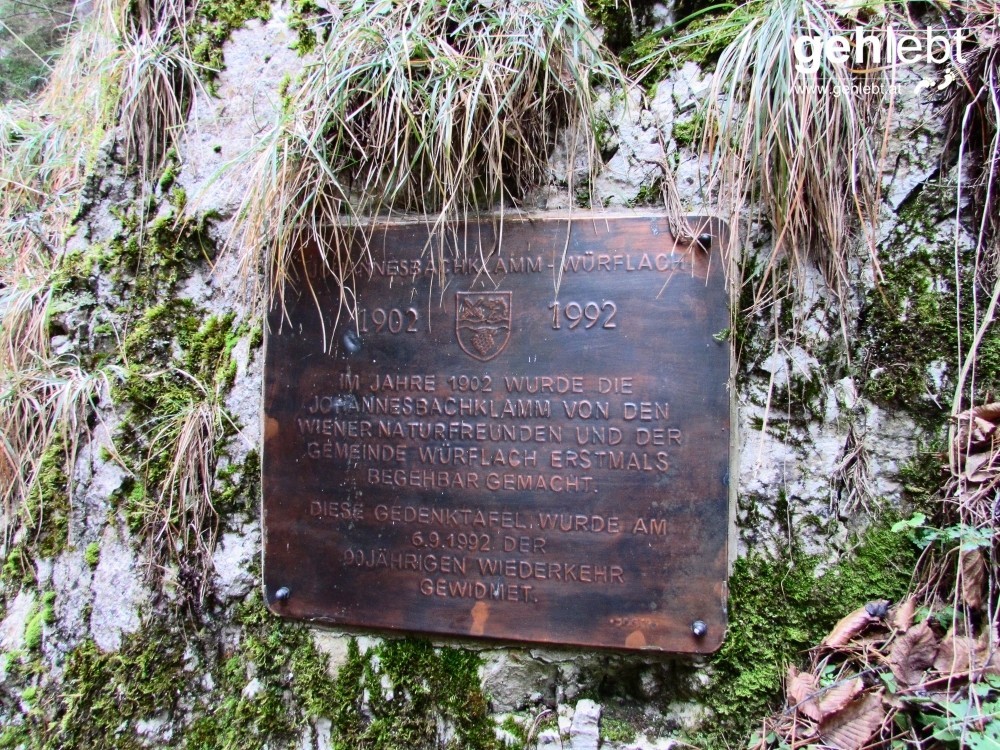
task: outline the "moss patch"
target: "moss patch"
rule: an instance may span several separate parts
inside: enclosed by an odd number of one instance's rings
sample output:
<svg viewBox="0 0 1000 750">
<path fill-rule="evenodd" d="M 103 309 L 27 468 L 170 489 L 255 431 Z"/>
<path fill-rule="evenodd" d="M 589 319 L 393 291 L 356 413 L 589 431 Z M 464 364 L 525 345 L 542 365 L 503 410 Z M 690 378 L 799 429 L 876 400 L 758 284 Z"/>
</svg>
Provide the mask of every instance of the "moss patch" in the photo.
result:
<svg viewBox="0 0 1000 750">
<path fill-rule="evenodd" d="M 3 566 L 0 570 L 0 581 L 11 586 L 15 589 L 19 586 L 32 586 L 35 582 L 35 573 L 31 558 L 22 544 L 10 548 L 3 562 Z"/>
<path fill-rule="evenodd" d="M 35 483 L 20 510 L 31 553 L 50 559 L 65 549 L 68 543 L 69 525 L 71 511 L 68 490 L 69 479 L 66 473 L 66 462 L 65 445 L 62 439 L 55 439 L 42 456 Z"/>
<path fill-rule="evenodd" d="M 636 729 L 628 722 L 620 719 L 608 718 L 602 718 L 600 724 L 600 736 L 603 741 L 616 742 L 632 742 L 636 739 L 637 733 Z"/>
<path fill-rule="evenodd" d="M 48 591 L 43 594 L 34 612 L 25 625 L 24 638 L 25 648 L 31 651 L 36 651 L 41 647 L 44 625 L 54 623 L 55 615 L 54 608 L 55 592 Z"/>
<path fill-rule="evenodd" d="M 271 4 L 257 0 L 202 0 L 198 5 L 198 16 L 187 32 L 189 37 L 193 42 L 192 57 L 201 67 L 203 77 L 206 81 L 211 92 L 215 93 L 216 80 L 219 73 L 225 68 L 223 47 L 234 31 L 242 27 L 251 19 L 266 21 L 271 17 Z"/>
<path fill-rule="evenodd" d="M 328 715 L 335 702 L 335 688 L 327 673 L 327 658 L 317 651 L 308 632 L 303 626 L 277 618 L 267 611 L 259 594 L 254 594 L 249 601 L 238 608 L 235 621 L 244 630 L 237 650 L 222 663 L 219 689 L 224 699 L 207 707 L 184 736 L 184 747 L 201 750 L 241 750 L 284 746 L 297 736 L 308 720 Z"/>
<path fill-rule="evenodd" d="M 213 503 L 220 516 L 242 512 L 256 512 L 259 507 L 261 488 L 261 474 L 260 455 L 258 451 L 252 450 L 247 453 L 242 464 L 230 464 L 219 470 L 217 477 L 221 485 L 214 495 Z"/>
<path fill-rule="evenodd" d="M 292 10 L 289 21 L 290 29 L 297 34 L 297 40 L 293 46 L 295 50 L 304 55 L 313 51 L 321 40 L 317 31 L 322 28 L 323 20 L 326 16 L 323 10 L 312 0 L 292 0 Z"/>
<path fill-rule="evenodd" d="M 95 569 L 99 563 L 100 557 L 100 546 L 98 542 L 93 542 L 88 544 L 84 552 L 84 560 L 91 569 Z"/>
<path fill-rule="evenodd" d="M 170 474 L 173 456 L 170 450 L 149 451 L 154 444 L 161 447 L 172 438 L 163 432 L 170 419 L 177 419 L 200 404 L 209 404 L 219 413 L 219 440 L 215 455 L 222 455 L 225 443 L 235 430 L 232 420 L 224 415 L 218 399 L 234 385 L 237 367 L 231 353 L 242 338 L 250 335 L 250 325 L 234 327 L 235 314 L 208 316 L 188 299 L 179 299 L 169 293 L 186 274 L 192 256 L 203 255 L 204 231 L 191 224 L 177 225 L 160 221 L 150 226 L 151 248 L 139 261 L 144 271 L 136 280 L 136 290 L 141 301 L 146 299 L 145 290 L 158 290 L 156 303 L 132 313 L 128 332 L 122 342 L 120 356 L 125 365 L 124 375 L 111 391 L 114 399 L 129 410 L 122 431 L 123 454 L 133 467 L 133 475 L 123 487 L 118 499 L 125 501 L 125 516 L 133 532 L 142 531 L 152 507 L 148 498 L 159 493 Z M 136 240 L 129 238 L 126 247 Z"/>
<path fill-rule="evenodd" d="M 595 25 L 603 30 L 603 42 L 612 52 L 619 53 L 631 47 L 639 35 L 650 26 L 653 20 L 653 10 L 655 3 L 648 0 L 634 0 L 630 3 L 619 0 L 588 0 L 587 5 L 588 15 Z"/>
<path fill-rule="evenodd" d="M 445 747 L 455 750 L 500 748 L 489 712 L 488 703 L 480 688 L 478 676 L 479 658 L 475 653 L 455 648 L 436 648 L 426 641 L 416 639 L 388 640 L 361 655 L 355 641 L 350 644 L 347 662 L 339 673 L 336 687 L 338 708 L 334 717 L 335 747 L 339 750 L 405 750 L 416 747 L 440 746 L 438 725 L 450 727 L 454 735 Z M 361 708 L 367 695 L 367 712 Z"/>
<path fill-rule="evenodd" d="M 128 365 L 124 379 L 112 390 L 116 401 L 127 405 L 129 410 L 124 443 L 136 466 L 143 466 L 144 470 L 135 474 L 149 487 L 159 487 L 168 475 L 172 456 L 167 454 L 149 455 L 148 451 L 163 420 L 184 412 L 196 403 L 213 400 L 230 388 L 235 378 L 236 366 L 230 355 L 241 334 L 232 328 L 234 315 L 201 317 L 200 312 L 188 299 L 173 299 L 144 311 L 123 343 L 123 356 Z M 224 419 L 223 424 L 228 426 L 227 435 L 232 431 L 231 420 Z"/>
<path fill-rule="evenodd" d="M 697 111 L 693 116 L 683 120 L 675 121 L 672 128 L 672 135 L 677 145 L 683 147 L 693 147 L 701 138 L 705 123 L 705 119 L 704 115 L 701 111 Z"/>
<path fill-rule="evenodd" d="M 992 290 L 986 280 L 975 276 L 975 253 L 970 249 L 954 250 L 951 222 L 953 217 L 954 187 L 945 183 L 927 183 L 922 192 L 900 210 L 900 225 L 881 253 L 882 282 L 869 294 L 861 313 L 859 325 L 859 351 L 863 364 L 862 393 L 877 403 L 904 409 L 926 426 L 937 429 L 948 407 L 935 397 L 940 392 L 949 393 L 954 386 L 960 350 L 965 357 L 975 336 L 972 288 L 977 288 L 981 306 Z M 1000 336 L 987 334 L 978 352 L 975 383 L 977 399 L 987 399 L 1000 392 Z M 931 373 L 935 367 L 942 384 L 935 383 Z"/>
<path fill-rule="evenodd" d="M 176 708 L 178 697 L 184 686 L 182 666 L 183 644 L 166 631 L 152 629 L 128 636 L 120 652 L 102 653 L 93 641 L 86 640 L 69 653 L 61 683 L 42 693 L 42 708 L 30 715 L 27 727 L 31 738 L 30 747 L 42 750 L 56 750 L 60 748 L 83 748 L 131 750 L 145 746 L 135 734 L 138 722 L 160 716 L 169 720 Z"/>
</svg>

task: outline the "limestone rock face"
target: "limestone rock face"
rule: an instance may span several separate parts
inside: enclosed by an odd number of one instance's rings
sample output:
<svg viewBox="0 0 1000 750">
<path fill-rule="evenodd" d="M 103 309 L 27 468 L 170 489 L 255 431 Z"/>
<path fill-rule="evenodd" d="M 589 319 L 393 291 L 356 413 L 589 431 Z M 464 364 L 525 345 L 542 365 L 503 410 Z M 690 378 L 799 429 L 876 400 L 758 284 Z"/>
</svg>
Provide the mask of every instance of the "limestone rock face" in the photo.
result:
<svg viewBox="0 0 1000 750">
<path fill-rule="evenodd" d="M 29 590 L 21 590 L 10 604 L 5 616 L 0 626 L 0 650 L 5 652 L 18 650 L 24 647 L 24 634 L 35 603 L 35 593 Z"/>
<path fill-rule="evenodd" d="M 114 527 L 110 526 L 105 531 L 101 540 L 102 553 L 92 581 L 93 601 L 90 621 L 91 635 L 100 648 L 107 651 L 114 651 L 120 647 L 123 634 L 135 633 L 140 627 L 140 608 L 147 606 L 151 598 L 141 579 L 140 563 L 130 547 L 123 543 Z"/>
<path fill-rule="evenodd" d="M 600 744 L 599 727 L 601 712 L 601 706 L 593 701 L 586 699 L 579 701 L 576 705 L 569 733 L 570 745 L 570 750 L 597 750 Z"/>
</svg>

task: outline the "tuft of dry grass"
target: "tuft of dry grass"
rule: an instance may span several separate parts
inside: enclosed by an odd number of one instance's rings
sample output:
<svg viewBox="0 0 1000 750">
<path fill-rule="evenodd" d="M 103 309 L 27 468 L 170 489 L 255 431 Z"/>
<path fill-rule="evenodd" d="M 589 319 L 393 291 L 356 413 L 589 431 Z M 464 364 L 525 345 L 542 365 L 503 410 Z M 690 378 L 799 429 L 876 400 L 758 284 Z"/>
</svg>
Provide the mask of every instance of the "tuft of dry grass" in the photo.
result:
<svg viewBox="0 0 1000 750">
<path fill-rule="evenodd" d="M 848 283 L 846 258 L 858 226 L 877 217 L 880 147 L 875 112 L 884 109 L 883 98 L 856 94 L 858 83 L 880 83 L 881 71 L 852 74 L 846 67 L 823 64 L 813 73 L 797 72 L 792 43 L 800 35 L 830 36 L 840 32 L 839 19 L 825 4 L 808 0 L 774 0 L 765 15 L 746 26 L 721 56 L 708 111 L 706 132 L 714 141 L 715 178 L 733 207 L 756 200 L 776 233 L 770 271 L 780 253 L 788 258 L 793 269 L 811 261 L 818 263 L 836 291 Z"/>
<path fill-rule="evenodd" d="M 152 559 L 166 563 L 175 562 L 182 571 L 197 573 L 196 590 L 191 592 L 199 601 L 203 600 L 208 587 L 213 553 L 217 539 L 219 518 L 212 501 L 218 458 L 217 448 L 225 437 L 227 417 L 217 397 L 210 395 L 204 384 L 194 382 L 205 398 L 178 403 L 172 412 L 158 417 L 148 448 L 147 470 L 162 455 L 171 456 L 165 477 L 155 480 L 147 474 L 145 484 L 157 487 L 156 492 L 147 499 L 145 537 L 149 540 Z"/>
<path fill-rule="evenodd" d="M 660 55 L 670 55 L 673 49 L 718 38 L 730 40 L 719 58 L 705 109 L 703 147 L 711 156 L 709 191 L 715 191 L 734 226 L 760 219 L 773 229 L 773 248 L 755 295 L 756 303 L 769 301 L 800 276 L 805 264 L 817 263 L 836 294 L 850 283 L 847 260 L 863 234 L 874 262 L 874 240 L 868 227 L 878 217 L 880 169 L 890 103 L 886 102 L 878 85 L 884 81 L 886 72 L 876 66 L 858 71 L 821 60 L 815 70 L 798 70 L 794 46 L 799 37 L 822 38 L 840 34 L 847 19 L 823 0 L 766 0 L 740 7 L 663 47 Z M 784 284 L 776 284 L 778 267 L 786 263 L 791 275 Z M 864 93 L 866 85 L 876 93 Z"/>
<path fill-rule="evenodd" d="M 0 439 L 0 523 L 0 535 L 6 538 L 17 528 L 16 508 L 29 496 L 40 477 L 42 458 L 54 444 L 62 444 L 68 482 L 67 493 L 72 503 L 73 491 L 73 472 L 80 443 L 89 433 L 87 420 L 102 392 L 107 392 L 112 371 L 86 372 L 74 358 L 62 357 L 46 361 L 45 366 L 0 371 L 0 421 L 4 426 Z"/>
<path fill-rule="evenodd" d="M 140 178 L 147 184 L 185 121 L 197 84 L 196 70 L 181 34 L 191 9 L 183 0 L 100 0 L 69 40 L 46 88 L 30 103 L 0 107 L 0 424 L 0 498 L 2 533 L 10 533 L 16 521 L 15 507 L 27 498 L 38 478 L 41 458 L 58 439 L 65 448 L 67 474 L 71 479 L 78 445 L 87 435 L 86 418 L 113 371 L 87 371 L 78 360 L 53 355 L 50 348 L 49 312 L 54 279 L 63 256 L 65 236 L 78 206 L 85 175 L 93 168 L 104 137 L 120 124 L 126 158 L 140 161 Z"/>
<path fill-rule="evenodd" d="M 620 69 L 606 60 L 580 1 L 518 0 L 506 3 L 454 0 L 431 3 L 397 3 L 382 0 L 370 3 L 334 2 L 326 40 L 289 95 L 283 113 L 253 154 L 248 189 L 239 212 L 245 278 L 254 278 L 263 267 L 271 287 L 251 290 L 259 301 L 267 291 L 280 302 L 296 249 L 311 241 L 329 248 L 326 271 L 342 284 L 344 307 L 352 307 L 351 280 L 365 254 L 364 232 L 354 232 L 364 218 L 398 210 L 427 211 L 435 258 L 464 252 L 451 228 L 478 210 L 515 205 L 529 187 L 549 181 L 547 158 L 562 137 L 593 167 L 600 163 L 595 132 L 594 81 L 621 81 Z M 576 188 L 571 174 L 564 178 L 570 192 Z"/>
<path fill-rule="evenodd" d="M 146 184 L 153 180 L 168 149 L 175 143 L 185 122 L 199 86 L 198 70 L 184 34 L 189 15 L 188 4 L 182 0 L 143 1 L 120 5 L 118 29 L 121 42 L 118 78 L 121 94 L 117 120 L 124 130 L 124 156 L 127 164 L 139 161 L 141 183 Z"/>
</svg>

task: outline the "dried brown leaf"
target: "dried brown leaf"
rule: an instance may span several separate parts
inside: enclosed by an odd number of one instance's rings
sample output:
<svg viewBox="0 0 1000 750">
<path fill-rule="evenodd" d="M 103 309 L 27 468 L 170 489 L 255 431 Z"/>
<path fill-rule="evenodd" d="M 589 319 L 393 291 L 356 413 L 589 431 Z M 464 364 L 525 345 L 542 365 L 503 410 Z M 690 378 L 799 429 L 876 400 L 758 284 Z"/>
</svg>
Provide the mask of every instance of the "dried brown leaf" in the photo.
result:
<svg viewBox="0 0 1000 750">
<path fill-rule="evenodd" d="M 1000 402 L 993 402 L 991 403 L 982 405 L 975 407 L 971 410 L 974 417 L 1000 425 Z"/>
<path fill-rule="evenodd" d="M 897 606 L 892 616 L 892 625 L 895 630 L 899 632 L 905 632 L 912 626 L 916 608 L 916 597 L 910 596 Z"/>
<path fill-rule="evenodd" d="M 817 675 L 807 672 L 800 672 L 792 665 L 788 671 L 786 681 L 786 695 L 790 707 L 795 707 L 800 713 L 817 722 L 843 710 L 863 689 L 863 681 L 857 677 L 839 682 L 830 687 L 820 689 Z"/>
<path fill-rule="evenodd" d="M 864 688 L 863 681 L 858 677 L 837 684 L 823 692 L 819 701 L 820 715 L 824 719 L 838 713 L 846 708 Z"/>
<path fill-rule="evenodd" d="M 795 707 L 804 715 L 818 722 L 821 716 L 818 704 L 815 699 L 818 686 L 818 681 L 816 676 L 808 672 L 799 672 L 794 666 L 790 666 L 786 677 L 786 694 L 790 707 Z"/>
<path fill-rule="evenodd" d="M 953 447 L 956 455 L 964 455 L 976 453 L 988 448 L 992 442 L 992 438 L 1000 422 L 1000 404 L 996 402 L 979 406 L 961 413 L 955 419 L 958 425 L 955 435 Z"/>
<path fill-rule="evenodd" d="M 874 733 L 880 729 L 885 718 L 885 711 L 882 701 L 883 689 L 865 694 L 853 700 L 840 711 L 832 714 L 820 723 L 819 731 L 823 744 L 838 750 L 859 750 L 865 746 Z"/>
<path fill-rule="evenodd" d="M 938 638 L 926 621 L 910 628 L 894 642 L 889 657 L 890 667 L 900 686 L 907 687 L 919 684 L 923 681 L 923 672 L 933 665 L 937 656 L 938 646 Z"/>
<path fill-rule="evenodd" d="M 933 666 L 935 670 L 943 674 L 961 678 L 968 677 L 974 680 L 982 679 L 986 674 L 1000 674 L 1000 659 L 997 654 L 995 648 L 991 648 L 988 633 L 984 632 L 977 640 L 967 636 L 960 636 L 951 631 L 941 643 Z"/>
<path fill-rule="evenodd" d="M 863 606 L 840 620 L 823 640 L 821 645 L 830 648 L 839 648 L 844 646 L 871 624 L 879 620 L 871 615 Z"/>
<path fill-rule="evenodd" d="M 965 473 L 967 478 L 973 482 L 983 482 L 988 480 L 993 476 L 994 472 L 991 468 L 992 460 L 995 457 L 993 453 L 984 452 L 970 455 L 966 457 L 965 466 Z"/>
<path fill-rule="evenodd" d="M 969 607 L 973 609 L 979 609 L 983 602 L 983 592 L 987 569 L 985 559 L 980 549 L 961 551 L 960 556 L 960 571 L 962 600 Z"/>
<path fill-rule="evenodd" d="M 960 675 L 968 674 L 972 656 L 977 648 L 974 640 L 967 636 L 957 636 L 950 631 L 941 643 L 933 666 L 935 670 L 943 674 Z"/>
</svg>

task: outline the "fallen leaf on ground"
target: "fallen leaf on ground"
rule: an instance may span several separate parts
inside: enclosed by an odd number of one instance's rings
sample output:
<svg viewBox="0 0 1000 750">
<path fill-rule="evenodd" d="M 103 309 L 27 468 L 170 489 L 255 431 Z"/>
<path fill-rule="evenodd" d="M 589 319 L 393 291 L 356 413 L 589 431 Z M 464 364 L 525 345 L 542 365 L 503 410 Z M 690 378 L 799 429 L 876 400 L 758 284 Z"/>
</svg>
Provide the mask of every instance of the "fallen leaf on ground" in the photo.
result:
<svg viewBox="0 0 1000 750">
<path fill-rule="evenodd" d="M 975 549 L 961 552 L 960 557 L 961 590 L 963 602 L 972 609 L 979 609 L 983 602 L 983 591 L 986 574 L 986 563 L 981 550 Z"/>
<path fill-rule="evenodd" d="M 983 452 L 970 455 L 966 457 L 965 466 L 965 472 L 968 479 L 973 482 L 985 482 L 992 478 L 996 471 L 991 465 L 996 454 L 989 452 Z"/>
<path fill-rule="evenodd" d="M 923 680 L 923 672 L 933 665 L 937 657 L 938 645 L 938 638 L 925 620 L 910 628 L 894 642 L 889 655 L 890 667 L 900 687 L 908 687 L 920 684 Z"/>
<path fill-rule="evenodd" d="M 967 636 L 958 636 L 951 630 L 940 644 L 934 664 L 934 669 L 944 675 L 953 675 L 960 678 L 968 677 L 975 681 L 987 675 L 1000 673 L 1000 664 L 995 647 L 991 648 L 988 633 L 984 632 L 977 640 Z"/>
<path fill-rule="evenodd" d="M 916 597 L 910 596 L 897 607 L 892 618 L 892 625 L 895 630 L 899 632 L 904 632 L 912 626 L 914 616 L 916 609 Z"/>
<path fill-rule="evenodd" d="M 844 710 L 864 688 L 863 682 L 858 676 L 837 684 L 827 689 L 820 695 L 819 704 L 821 717 L 825 718 Z"/>
<path fill-rule="evenodd" d="M 865 746 L 874 733 L 880 729 L 885 717 L 885 710 L 882 703 L 883 689 L 865 694 L 850 702 L 840 711 L 832 714 L 821 722 L 819 730 L 823 744 L 838 750 L 859 750 Z"/>
<path fill-rule="evenodd" d="M 955 417 L 958 427 L 955 434 L 954 447 L 958 455 L 965 455 L 980 452 L 991 444 L 993 435 L 1000 421 L 1000 401 L 975 407 L 962 413 Z"/>
<path fill-rule="evenodd" d="M 819 720 L 820 716 L 819 706 L 815 700 L 818 682 L 816 676 L 808 672 L 799 672 L 794 666 L 790 666 L 786 677 L 786 693 L 790 707 L 796 707 L 801 713 L 814 720 Z"/>
<path fill-rule="evenodd" d="M 1000 402 L 993 402 L 973 408 L 971 411 L 976 418 L 995 423 L 1000 424 Z"/>
<path fill-rule="evenodd" d="M 876 623 L 878 619 L 870 615 L 864 606 L 840 620 L 823 640 L 820 645 L 831 648 L 839 648 L 844 646 L 871 624 Z"/>
</svg>

